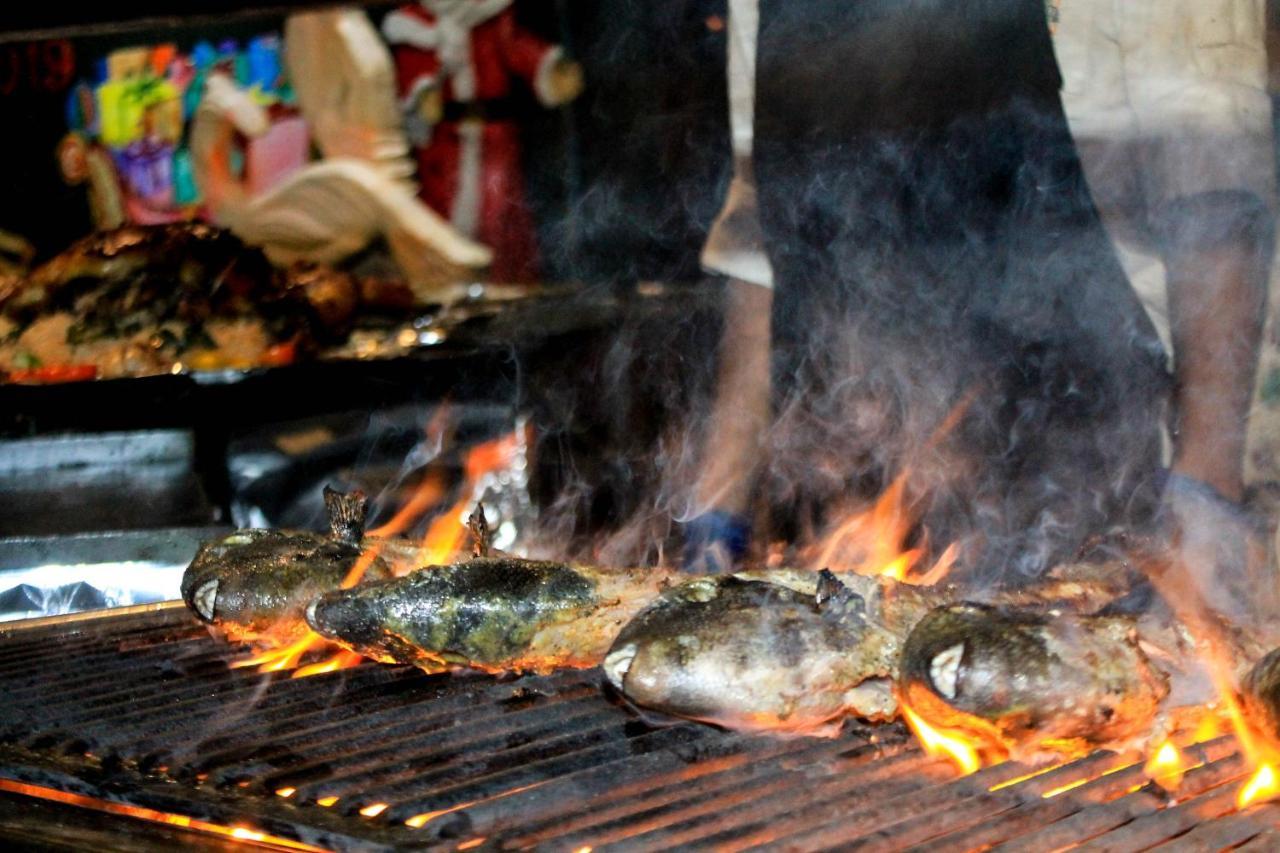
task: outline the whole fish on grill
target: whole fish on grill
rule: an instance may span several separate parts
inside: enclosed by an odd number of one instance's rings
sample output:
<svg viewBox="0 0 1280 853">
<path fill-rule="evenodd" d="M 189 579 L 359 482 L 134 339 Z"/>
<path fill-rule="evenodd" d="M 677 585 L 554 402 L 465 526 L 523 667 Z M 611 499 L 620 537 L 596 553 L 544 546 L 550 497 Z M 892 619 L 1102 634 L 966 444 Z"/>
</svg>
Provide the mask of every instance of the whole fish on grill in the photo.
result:
<svg viewBox="0 0 1280 853">
<path fill-rule="evenodd" d="M 1168 674 L 1150 660 L 1140 639 L 1137 620 L 1128 616 L 1089 616 L 1059 610 L 959 602 L 940 607 L 927 614 L 910 633 L 903 647 L 898 685 L 902 696 L 914 711 L 935 727 L 966 732 L 976 741 L 1007 755 L 1028 756 L 1042 751 L 1073 755 L 1095 746 L 1131 740 L 1149 734 L 1170 688 Z"/>
<path fill-rule="evenodd" d="M 417 550 L 407 541 L 362 539 L 366 507 L 364 495 L 358 492 L 344 494 L 325 488 L 325 501 L 331 530 L 328 534 L 300 531 L 265 529 L 244 529 L 202 545 L 182 577 L 181 592 L 184 601 L 199 619 L 222 630 L 232 640 L 252 640 L 263 646 L 283 645 L 300 638 L 306 631 L 304 609 L 320 593 L 338 589 L 361 556 L 370 549 L 365 579 L 383 579 L 412 567 Z"/>
<path fill-rule="evenodd" d="M 761 570 L 725 576 L 697 578 L 670 589 L 622 629 L 604 661 L 606 679 L 627 701 L 640 708 L 735 729 L 832 736 L 846 716 L 885 721 L 897 713 L 892 687 L 902 640 L 913 624 L 948 594 L 945 590 L 899 584 L 883 578 L 787 570 Z"/>
<path fill-rule="evenodd" d="M 1152 540 L 1130 539 L 1126 544 L 1127 560 L 1143 578 L 1128 593 L 1111 599 L 1090 594 L 1047 605 L 1022 596 L 993 604 L 957 602 L 932 611 L 914 628 L 903 649 L 899 689 L 906 702 L 930 725 L 964 732 L 998 752 L 1024 759 L 1047 752 L 1070 756 L 1100 745 L 1119 746 L 1144 739 L 1150 744 L 1202 714 L 1204 706 L 1217 700 L 1225 684 L 1243 683 L 1246 702 L 1253 702 L 1258 717 L 1274 728 L 1273 706 L 1280 697 L 1280 657 L 1260 662 L 1247 677 L 1239 677 L 1277 641 L 1268 620 L 1228 619 L 1208 605 L 1188 576 L 1177 555 Z"/>
<path fill-rule="evenodd" d="M 307 609 L 307 622 L 317 633 L 360 654 L 382 662 L 412 664 L 431 672 L 458 665 L 489 671 L 545 672 L 562 667 L 587 667 L 599 664 L 617 632 L 641 607 L 655 599 L 670 577 L 661 569 L 614 570 L 485 554 L 454 565 L 427 568 L 399 578 L 374 582 L 319 596 Z"/>
<path fill-rule="evenodd" d="M 625 699 L 639 708 L 739 729 L 830 735 L 847 715 L 870 720 L 890 720 L 899 713 L 894 687 L 902 644 L 913 627 L 928 611 L 959 597 L 951 586 L 924 587 L 859 574 L 765 569 L 723 577 L 693 579 L 666 592 L 621 632 L 604 663 L 606 678 Z M 1084 563 L 1061 566 L 1033 587 L 995 592 L 992 597 L 1010 603 L 1071 607 L 1097 607 L 1122 597 L 1131 585 L 1116 568 Z"/>
</svg>

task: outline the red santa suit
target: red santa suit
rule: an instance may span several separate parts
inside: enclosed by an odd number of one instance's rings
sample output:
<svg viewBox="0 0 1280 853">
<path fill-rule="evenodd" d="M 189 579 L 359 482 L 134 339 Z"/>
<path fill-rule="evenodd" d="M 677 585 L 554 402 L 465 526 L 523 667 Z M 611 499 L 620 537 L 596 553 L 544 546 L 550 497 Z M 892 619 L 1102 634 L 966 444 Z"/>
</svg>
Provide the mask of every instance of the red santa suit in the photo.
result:
<svg viewBox="0 0 1280 853">
<path fill-rule="evenodd" d="M 421 198 L 465 234 L 494 248 L 493 279 L 518 281 L 536 278 L 536 247 L 532 219 L 525 200 L 518 127 L 505 114 L 514 76 L 525 80 L 543 105 L 556 106 L 557 100 L 551 84 L 551 69 L 561 56 L 561 51 L 517 26 L 510 0 L 423 0 L 390 13 L 383 23 L 383 34 L 392 47 L 397 70 L 399 99 L 416 146 Z M 427 129 L 417 117 L 422 98 L 437 88 L 443 93 L 444 120 Z"/>
</svg>

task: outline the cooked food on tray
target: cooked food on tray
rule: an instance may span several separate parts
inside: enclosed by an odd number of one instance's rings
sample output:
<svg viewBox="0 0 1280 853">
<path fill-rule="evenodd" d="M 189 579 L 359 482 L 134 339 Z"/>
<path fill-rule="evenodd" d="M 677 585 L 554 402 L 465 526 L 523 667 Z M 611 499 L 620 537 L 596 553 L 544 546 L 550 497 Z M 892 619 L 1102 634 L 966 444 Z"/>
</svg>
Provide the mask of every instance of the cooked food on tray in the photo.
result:
<svg viewBox="0 0 1280 853">
<path fill-rule="evenodd" d="M 273 267 L 259 250 L 246 245 L 228 231 L 200 223 L 158 226 L 129 226 L 87 237 L 25 275 L 7 275 L 0 279 L 0 369 L 12 381 L 51 381 L 159 374 L 179 368 L 208 369 L 280 365 L 345 338 L 359 309 L 371 306 L 407 309 L 413 297 L 404 285 L 380 280 L 361 280 L 342 271 L 302 264 L 285 269 Z"/>
</svg>

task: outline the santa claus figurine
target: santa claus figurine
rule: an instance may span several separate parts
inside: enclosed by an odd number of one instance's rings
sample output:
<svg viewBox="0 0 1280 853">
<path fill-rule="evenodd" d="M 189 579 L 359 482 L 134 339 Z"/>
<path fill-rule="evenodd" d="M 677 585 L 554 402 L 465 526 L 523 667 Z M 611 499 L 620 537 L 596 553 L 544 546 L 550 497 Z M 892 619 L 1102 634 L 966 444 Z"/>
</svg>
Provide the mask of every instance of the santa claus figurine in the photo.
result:
<svg viewBox="0 0 1280 853">
<path fill-rule="evenodd" d="M 510 0 L 420 0 L 388 14 L 381 29 L 392 48 L 396 64 L 400 102 L 417 155 L 421 198 L 463 233 L 493 248 L 492 279 L 499 281 L 527 281 L 536 278 L 537 252 L 531 216 L 525 201 L 518 130 L 511 112 L 512 77 L 523 78 L 544 106 L 558 106 L 575 98 L 582 89 L 581 67 L 563 57 L 561 49 L 518 27 Z"/>
</svg>

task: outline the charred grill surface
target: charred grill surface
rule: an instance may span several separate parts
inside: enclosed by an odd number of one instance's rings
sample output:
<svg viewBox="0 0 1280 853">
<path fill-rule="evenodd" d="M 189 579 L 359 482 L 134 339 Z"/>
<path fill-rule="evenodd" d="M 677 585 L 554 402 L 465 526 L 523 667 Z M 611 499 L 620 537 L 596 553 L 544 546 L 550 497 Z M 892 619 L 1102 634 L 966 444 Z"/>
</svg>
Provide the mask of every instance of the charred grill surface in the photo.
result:
<svg viewBox="0 0 1280 853">
<path fill-rule="evenodd" d="M 836 739 L 782 739 L 734 734 L 694 723 L 653 728 L 603 697 L 600 670 L 568 671 L 545 676 L 428 675 L 413 667 L 370 664 L 301 679 L 227 667 L 234 650 L 212 639 L 179 603 L 142 611 L 0 629 L 0 796 L 51 791 L 257 832 L 326 849 L 402 848 L 687 849 L 1053 849 L 1090 840 L 1108 849 L 1276 849 L 1280 806 L 1262 805 L 1237 814 L 1233 799 L 1248 769 L 1229 736 L 1185 750 L 1191 765 L 1175 801 L 1146 779 L 1141 765 L 1103 751 L 1049 770 L 1008 762 L 959 779 L 947 765 L 923 755 L 900 726 L 849 727 Z M 102 815 L 124 830 L 138 818 Z"/>
</svg>

